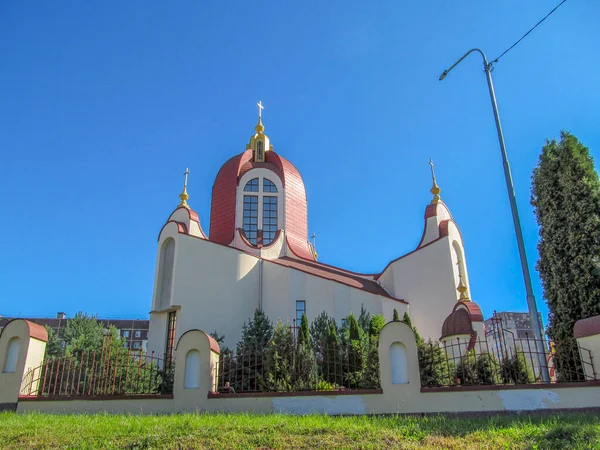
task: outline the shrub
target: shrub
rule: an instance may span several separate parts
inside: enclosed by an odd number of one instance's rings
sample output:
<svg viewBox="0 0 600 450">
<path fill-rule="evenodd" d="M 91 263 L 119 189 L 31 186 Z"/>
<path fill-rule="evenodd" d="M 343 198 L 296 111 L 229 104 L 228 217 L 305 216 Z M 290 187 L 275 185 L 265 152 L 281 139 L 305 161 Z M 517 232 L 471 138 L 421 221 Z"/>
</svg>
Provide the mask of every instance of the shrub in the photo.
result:
<svg viewBox="0 0 600 450">
<path fill-rule="evenodd" d="M 457 365 L 455 373 L 455 377 L 458 383 L 464 385 L 490 385 L 498 383 L 500 376 L 498 363 L 493 357 L 488 354 L 483 354 L 476 356 L 474 351 L 468 351 Z"/>
<path fill-rule="evenodd" d="M 519 353 L 511 357 L 504 357 L 500 364 L 500 377 L 503 383 L 526 384 L 533 381 L 533 375 L 531 374 L 524 356 L 523 353 Z"/>
<path fill-rule="evenodd" d="M 324 380 L 319 380 L 318 384 L 317 382 L 316 390 L 319 391 L 330 391 L 334 390 L 334 386 L 330 383 Z"/>
<path fill-rule="evenodd" d="M 418 346 L 418 356 L 421 382 L 422 386 L 443 386 L 451 384 L 451 376 L 452 370 L 449 364 L 445 358 L 444 351 L 440 346 L 439 342 L 430 340 L 426 342 L 421 342 Z"/>
</svg>

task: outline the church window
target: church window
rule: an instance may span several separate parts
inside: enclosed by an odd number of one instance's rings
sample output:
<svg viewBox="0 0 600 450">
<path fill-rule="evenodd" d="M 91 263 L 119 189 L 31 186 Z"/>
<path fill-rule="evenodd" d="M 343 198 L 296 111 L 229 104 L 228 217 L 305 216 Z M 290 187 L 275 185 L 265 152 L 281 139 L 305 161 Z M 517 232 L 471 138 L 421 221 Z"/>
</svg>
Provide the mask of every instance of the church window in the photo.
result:
<svg viewBox="0 0 600 450">
<path fill-rule="evenodd" d="M 268 245 L 274 240 L 277 229 L 277 197 L 271 196 L 263 196 L 263 241 L 264 245 Z"/>
<path fill-rule="evenodd" d="M 306 301 L 301 300 L 297 300 L 296 303 L 296 326 L 299 327 L 301 322 L 302 316 L 304 314 L 306 314 Z"/>
<path fill-rule="evenodd" d="M 174 356 L 175 342 L 176 320 L 176 311 L 172 311 L 168 313 L 167 327 L 166 346 L 165 363 L 168 367 L 172 364 Z"/>
<path fill-rule="evenodd" d="M 274 193 L 278 192 L 276 185 L 270 180 L 266 178 L 264 178 L 263 181 L 263 191 L 266 192 L 274 192 Z"/>
<path fill-rule="evenodd" d="M 257 151 L 256 158 L 258 161 L 262 161 L 263 159 L 263 145 L 264 147 L 263 141 L 258 141 L 257 144 Z"/>
<path fill-rule="evenodd" d="M 259 190 L 259 180 L 258 178 L 254 178 L 247 183 L 244 188 L 244 191 L 249 192 L 258 192 Z"/>
<path fill-rule="evenodd" d="M 251 244 L 255 245 L 257 244 L 258 224 L 258 196 L 244 195 L 243 222 L 243 230 L 246 237 Z M 258 179 L 255 179 L 248 183 L 248 184 L 256 180 L 256 188 L 258 191 Z"/>
</svg>

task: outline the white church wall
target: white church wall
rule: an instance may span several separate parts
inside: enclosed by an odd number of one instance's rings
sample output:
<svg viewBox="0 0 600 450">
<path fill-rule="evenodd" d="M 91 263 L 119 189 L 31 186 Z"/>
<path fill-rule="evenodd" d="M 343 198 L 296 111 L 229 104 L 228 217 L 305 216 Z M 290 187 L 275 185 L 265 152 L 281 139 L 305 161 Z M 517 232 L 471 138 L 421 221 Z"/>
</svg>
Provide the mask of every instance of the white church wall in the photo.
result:
<svg viewBox="0 0 600 450">
<path fill-rule="evenodd" d="M 153 350 L 161 359 L 166 352 L 166 338 L 167 322 L 168 312 L 151 312 L 149 326 L 147 348 L 150 354 Z"/>
<path fill-rule="evenodd" d="M 400 302 L 392 299 L 387 298 L 383 298 L 382 307 L 382 313 L 386 320 L 389 321 L 393 320 L 393 312 L 395 308 L 398 312 L 401 319 L 406 311 L 410 314 L 410 309 L 409 305 Z"/>
<path fill-rule="evenodd" d="M 392 263 L 386 270 L 380 280 L 384 288 L 388 289 L 390 283 L 392 283 L 392 291 L 396 297 L 404 299 L 410 304 L 410 316 L 413 324 L 424 338 L 440 339 L 442 323 L 450 313 L 456 301 L 456 287 L 454 279 L 454 268 L 452 262 L 452 248 L 450 238 L 444 237 Z"/>
<path fill-rule="evenodd" d="M 384 314 L 387 320 L 391 320 L 394 307 L 402 314 L 406 311 L 407 305 L 394 300 L 351 287 L 346 285 L 264 260 L 263 279 L 263 308 L 265 312 L 274 322 L 279 318 L 282 322 L 292 324 L 296 316 L 296 300 L 305 301 L 307 319 L 311 322 L 324 311 L 330 316 L 335 318 L 338 324 L 351 312 L 358 316 L 362 305 L 371 314 Z"/>
<path fill-rule="evenodd" d="M 258 285 L 259 275 L 258 258 L 230 248 L 201 239 L 180 235 L 179 245 L 176 254 L 174 283 L 172 304 L 182 307 L 177 313 L 176 340 L 186 331 L 192 329 L 204 329 L 226 335 L 226 344 L 232 346 L 240 339 L 243 321 L 251 317 L 258 306 Z M 153 336 L 152 323 L 149 344 L 157 345 L 161 338 Z M 166 341 L 166 320 L 162 325 L 162 331 L 156 335 L 162 335 L 162 341 Z"/>
</svg>

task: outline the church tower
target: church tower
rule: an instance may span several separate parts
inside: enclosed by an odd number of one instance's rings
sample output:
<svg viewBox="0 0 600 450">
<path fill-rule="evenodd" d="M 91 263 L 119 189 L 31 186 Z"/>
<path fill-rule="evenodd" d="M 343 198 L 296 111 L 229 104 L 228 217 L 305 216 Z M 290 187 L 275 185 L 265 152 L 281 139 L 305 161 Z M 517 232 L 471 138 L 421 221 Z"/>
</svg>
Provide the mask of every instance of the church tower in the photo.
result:
<svg viewBox="0 0 600 450">
<path fill-rule="evenodd" d="M 213 184 L 209 237 L 211 241 L 234 247 L 267 259 L 275 259 L 285 256 L 312 261 L 316 260 L 314 250 L 308 239 L 307 203 L 305 187 L 302 178 L 294 165 L 274 151 L 262 121 L 262 103 L 258 102 L 258 122 L 245 151 L 228 160 L 220 169 Z"/>
</svg>

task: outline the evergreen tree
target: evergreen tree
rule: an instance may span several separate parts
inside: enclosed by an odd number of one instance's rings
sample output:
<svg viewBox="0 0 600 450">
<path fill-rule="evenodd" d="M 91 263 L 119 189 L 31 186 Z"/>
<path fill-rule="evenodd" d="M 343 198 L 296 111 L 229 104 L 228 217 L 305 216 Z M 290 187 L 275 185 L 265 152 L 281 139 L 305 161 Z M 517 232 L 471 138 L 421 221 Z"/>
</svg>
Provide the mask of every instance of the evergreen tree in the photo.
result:
<svg viewBox="0 0 600 450">
<path fill-rule="evenodd" d="M 411 320 L 408 314 L 408 313 L 405 312 L 403 317 L 402 322 L 408 325 L 413 331 L 414 332 L 417 344 L 419 344 L 423 343 L 423 340 L 416 329 L 412 324 Z"/>
<path fill-rule="evenodd" d="M 527 362 L 522 352 L 516 355 L 504 357 L 500 364 L 500 377 L 503 383 L 507 384 L 511 383 L 518 384 L 527 384 L 533 382 L 534 378 L 528 367 Z"/>
<path fill-rule="evenodd" d="M 253 351 L 262 350 L 266 348 L 273 335 L 273 327 L 272 323 L 266 314 L 262 310 L 256 309 L 253 318 L 249 320 L 248 324 L 244 323 L 242 330 L 242 336 L 237 345 L 238 350 L 241 349 L 249 350 Z"/>
<path fill-rule="evenodd" d="M 342 348 L 341 348 L 338 336 L 338 331 L 335 323 L 330 323 L 324 353 L 324 357 L 321 370 L 322 377 L 328 382 L 335 386 L 341 385 L 343 381 L 341 376 L 342 372 L 341 355 Z"/>
<path fill-rule="evenodd" d="M 45 326 L 46 330 L 48 334 L 48 339 L 46 347 L 46 354 L 45 352 L 46 357 L 58 357 L 64 355 L 64 349 L 63 344 L 60 338 L 58 333 L 55 333 L 53 329 L 46 325 Z"/>
<path fill-rule="evenodd" d="M 65 351 L 66 355 L 77 355 L 84 351 L 99 351 L 102 349 L 104 336 L 104 327 L 98 320 L 97 316 L 90 316 L 86 313 L 79 311 L 74 318 L 69 319 L 63 331 L 63 338 L 66 344 Z"/>
<path fill-rule="evenodd" d="M 324 311 L 318 315 L 311 324 L 310 329 L 311 341 L 316 350 L 320 349 L 324 346 L 327 339 L 329 328 L 332 323 L 335 325 L 335 320 L 331 317 Z"/>
<path fill-rule="evenodd" d="M 492 356 L 486 353 L 477 356 L 474 351 L 468 351 L 463 357 L 456 367 L 455 373 L 455 377 L 458 382 L 463 385 L 490 385 L 498 383 L 501 379 L 499 366 Z"/>
<path fill-rule="evenodd" d="M 269 390 L 278 391 L 292 391 L 292 367 L 294 350 L 294 346 L 292 332 L 290 327 L 278 320 L 273 332 L 273 337 L 268 350 L 267 366 Z"/>
<path fill-rule="evenodd" d="M 418 355 L 421 383 L 422 387 L 431 386 L 446 386 L 451 384 L 450 372 L 451 370 L 444 354 L 444 350 L 440 347 L 439 342 L 430 339 L 426 342 L 422 342 L 418 344 Z"/>
<path fill-rule="evenodd" d="M 266 357 L 265 351 L 273 335 L 273 326 L 271 321 L 262 310 L 256 309 L 253 318 L 249 320 L 248 324 L 244 323 L 242 330 L 242 336 L 237 345 L 236 358 L 236 368 L 238 372 L 236 376 L 236 384 L 234 387 L 235 391 L 262 390 L 266 388 L 263 376 Z"/>
<path fill-rule="evenodd" d="M 557 353 L 555 360 L 559 380 L 568 378 L 580 370 L 576 351 L 558 351 L 563 347 L 574 347 L 573 328 L 577 320 L 600 314 L 600 276 L 597 263 L 600 253 L 600 183 L 589 150 L 568 132 L 562 132 L 560 142 L 548 141 L 542 150 L 537 167 L 533 171 L 531 200 L 539 227 L 540 238 L 538 244 L 539 258 L 537 266 L 541 279 L 545 298 L 549 308 L 548 336 L 556 343 Z"/>
<path fill-rule="evenodd" d="M 379 358 L 378 339 L 378 335 L 373 335 L 369 337 L 369 345 L 367 353 L 366 364 L 363 373 L 362 388 L 367 389 L 375 389 L 380 388 L 380 369 Z M 372 316 L 371 323 L 373 319 L 377 316 Z"/>
<path fill-rule="evenodd" d="M 365 306 L 361 304 L 361 310 L 360 314 L 358 318 L 358 323 L 361 328 L 364 332 L 366 334 L 370 333 L 369 332 L 370 322 L 371 316 L 369 312 L 363 307 Z"/>
<path fill-rule="evenodd" d="M 364 352 L 363 339 L 364 333 L 355 316 L 352 313 L 347 316 L 346 322 L 348 326 L 348 339 L 345 346 L 348 369 L 346 375 L 347 387 L 354 388 L 358 387 L 362 380 L 362 376 L 364 360 Z"/>
<path fill-rule="evenodd" d="M 302 316 L 299 330 L 298 335 L 298 345 L 300 346 L 305 345 L 310 346 L 310 332 L 307 318 L 305 313 L 303 313 Z"/>
<path fill-rule="evenodd" d="M 399 315 L 398 311 L 394 308 L 393 313 L 393 321 L 397 321 L 396 322 L 400 321 Z"/>
<path fill-rule="evenodd" d="M 348 326 L 349 332 L 349 340 L 360 340 L 362 327 L 361 329 L 359 325 L 359 324 L 354 314 L 350 313 L 347 317 L 346 322 Z"/>
<path fill-rule="evenodd" d="M 369 335 L 370 337 L 374 337 L 378 339 L 382 328 L 385 326 L 385 319 L 383 315 L 381 315 L 377 314 L 372 316 L 370 321 L 369 330 Z"/>
</svg>

